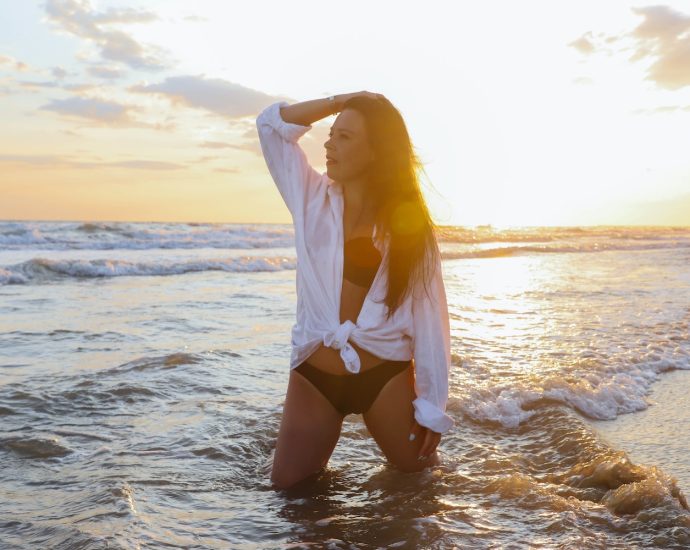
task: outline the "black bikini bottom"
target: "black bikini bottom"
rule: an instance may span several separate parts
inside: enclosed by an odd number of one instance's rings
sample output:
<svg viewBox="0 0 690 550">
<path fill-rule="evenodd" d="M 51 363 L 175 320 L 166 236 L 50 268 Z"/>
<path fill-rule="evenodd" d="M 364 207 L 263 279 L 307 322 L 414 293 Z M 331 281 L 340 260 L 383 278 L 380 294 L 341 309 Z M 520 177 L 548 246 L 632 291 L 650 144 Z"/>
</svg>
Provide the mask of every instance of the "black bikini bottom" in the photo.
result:
<svg viewBox="0 0 690 550">
<path fill-rule="evenodd" d="M 387 361 L 367 370 L 354 374 L 338 375 L 323 371 L 306 361 L 303 362 L 294 369 L 311 382 L 331 403 L 343 416 L 352 413 L 359 414 L 367 411 L 371 406 L 385 384 L 394 376 L 403 371 L 411 365 L 411 360 L 403 361 Z"/>
</svg>

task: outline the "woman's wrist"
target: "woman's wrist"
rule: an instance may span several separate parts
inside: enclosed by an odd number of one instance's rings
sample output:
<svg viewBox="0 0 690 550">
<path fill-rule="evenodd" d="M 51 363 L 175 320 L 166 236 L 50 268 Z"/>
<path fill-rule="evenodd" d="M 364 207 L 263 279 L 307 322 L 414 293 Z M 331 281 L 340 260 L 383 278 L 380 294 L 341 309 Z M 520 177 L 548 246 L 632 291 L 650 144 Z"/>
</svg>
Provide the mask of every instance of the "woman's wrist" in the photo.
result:
<svg viewBox="0 0 690 550">
<path fill-rule="evenodd" d="M 344 104 L 351 95 L 352 94 L 338 94 L 334 96 L 334 112 L 333 114 L 341 112 Z"/>
<path fill-rule="evenodd" d="M 338 95 L 332 95 L 328 97 L 328 101 L 331 115 L 333 115 L 339 112 L 340 112 L 341 103 L 340 103 Z"/>
</svg>

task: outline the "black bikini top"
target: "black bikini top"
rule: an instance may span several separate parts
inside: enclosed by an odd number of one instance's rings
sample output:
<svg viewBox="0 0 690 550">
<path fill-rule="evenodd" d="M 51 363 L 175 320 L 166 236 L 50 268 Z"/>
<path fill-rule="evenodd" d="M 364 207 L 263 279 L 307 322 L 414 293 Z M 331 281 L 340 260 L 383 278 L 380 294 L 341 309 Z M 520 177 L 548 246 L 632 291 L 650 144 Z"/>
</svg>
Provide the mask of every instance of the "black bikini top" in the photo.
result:
<svg viewBox="0 0 690 550">
<path fill-rule="evenodd" d="M 367 288 L 371 285 L 378 271 L 379 265 L 381 261 L 381 255 L 377 248 L 373 245 L 371 238 L 367 237 L 356 237 L 350 239 L 344 243 L 344 256 L 343 277 L 354 284 Z"/>
</svg>

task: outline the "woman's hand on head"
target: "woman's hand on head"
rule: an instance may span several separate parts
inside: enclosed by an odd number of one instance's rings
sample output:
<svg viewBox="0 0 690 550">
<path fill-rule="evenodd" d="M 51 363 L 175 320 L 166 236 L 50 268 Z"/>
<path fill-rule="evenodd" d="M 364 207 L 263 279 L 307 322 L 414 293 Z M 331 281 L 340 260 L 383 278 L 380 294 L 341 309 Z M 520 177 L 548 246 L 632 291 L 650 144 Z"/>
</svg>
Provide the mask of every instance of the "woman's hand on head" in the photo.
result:
<svg viewBox="0 0 690 550">
<path fill-rule="evenodd" d="M 366 97 L 373 99 L 385 99 L 384 95 L 382 94 L 365 91 L 361 91 L 357 92 L 344 94 L 340 94 L 336 96 L 339 103 L 339 107 L 342 108 L 342 106 L 348 99 L 361 96 Z"/>
<path fill-rule="evenodd" d="M 417 423 L 414 419 L 410 435 L 411 440 L 415 439 L 420 441 L 421 445 L 418 452 L 418 460 L 425 460 L 433 454 L 441 440 L 441 433 L 435 432 Z"/>
<path fill-rule="evenodd" d="M 376 93 L 365 91 L 361 91 L 353 94 L 355 96 L 360 96 L 369 97 L 373 99 L 380 99 L 384 97 L 383 94 Z"/>
</svg>

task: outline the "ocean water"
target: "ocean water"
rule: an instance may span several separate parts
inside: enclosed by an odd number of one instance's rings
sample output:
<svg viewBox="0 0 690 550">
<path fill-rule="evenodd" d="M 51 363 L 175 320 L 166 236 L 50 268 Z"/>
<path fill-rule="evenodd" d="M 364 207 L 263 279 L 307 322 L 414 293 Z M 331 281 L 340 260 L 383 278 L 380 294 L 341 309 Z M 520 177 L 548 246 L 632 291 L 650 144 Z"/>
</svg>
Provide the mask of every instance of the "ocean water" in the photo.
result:
<svg viewBox="0 0 690 550">
<path fill-rule="evenodd" d="M 443 227 L 440 236 L 452 331 L 452 366 L 449 410 L 457 425 L 439 444 L 441 466 L 418 473 L 400 473 L 387 464 L 359 415 L 348 415 L 328 467 L 309 484 L 282 492 L 270 488 L 269 471 L 289 374 L 290 332 L 296 306 L 294 237 L 291 225 L 240 224 L 0 221 L 0 548 L 690 548 L 690 398 L 690 227 L 530 227 L 510 229 Z"/>
</svg>

